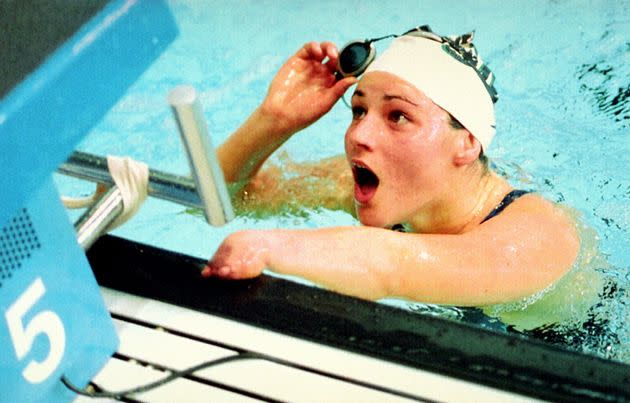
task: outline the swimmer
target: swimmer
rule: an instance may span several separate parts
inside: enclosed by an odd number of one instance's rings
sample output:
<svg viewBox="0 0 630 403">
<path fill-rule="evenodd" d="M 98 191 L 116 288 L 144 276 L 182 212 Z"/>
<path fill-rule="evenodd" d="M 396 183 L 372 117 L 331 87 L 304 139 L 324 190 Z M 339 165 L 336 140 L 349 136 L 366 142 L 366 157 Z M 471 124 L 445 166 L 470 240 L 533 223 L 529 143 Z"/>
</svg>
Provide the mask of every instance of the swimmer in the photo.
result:
<svg viewBox="0 0 630 403">
<path fill-rule="evenodd" d="M 288 180 L 276 169 L 260 169 L 267 158 L 295 133 L 315 122 L 329 110 L 351 85 L 358 83 L 351 97 L 352 118 L 345 134 L 345 164 L 334 158 L 324 161 L 317 174 L 335 182 L 325 200 L 335 200 L 342 209 L 353 210 L 362 225 L 304 230 L 244 230 L 227 236 L 201 274 L 229 279 L 254 278 L 266 269 L 282 274 L 299 276 L 337 292 L 367 299 L 394 297 L 423 302 L 464 306 L 481 306 L 518 300 L 547 288 L 570 270 L 577 256 L 580 242 L 573 222 L 560 208 L 538 195 L 511 188 L 509 183 L 491 170 L 485 156 L 495 132 L 493 75 L 476 53 L 471 34 L 455 37 L 439 37 L 424 25 L 396 38 L 385 52 L 368 65 L 360 80 L 339 68 L 339 52 L 332 42 L 308 43 L 287 61 L 272 81 L 263 102 L 217 151 L 227 181 L 244 184 L 243 192 L 266 199 L 276 183 Z"/>
</svg>

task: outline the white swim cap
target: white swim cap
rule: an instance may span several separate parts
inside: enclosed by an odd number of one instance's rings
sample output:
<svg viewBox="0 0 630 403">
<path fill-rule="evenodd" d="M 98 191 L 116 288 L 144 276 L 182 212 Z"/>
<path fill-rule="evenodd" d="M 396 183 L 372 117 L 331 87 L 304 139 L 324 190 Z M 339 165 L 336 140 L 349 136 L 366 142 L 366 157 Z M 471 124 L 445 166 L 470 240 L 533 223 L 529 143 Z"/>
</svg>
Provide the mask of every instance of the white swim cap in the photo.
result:
<svg viewBox="0 0 630 403">
<path fill-rule="evenodd" d="M 408 35 L 403 35 L 394 40 L 388 49 L 369 66 L 366 72 L 381 71 L 393 74 L 410 83 L 425 94 L 436 104 L 448 112 L 476 137 L 485 153 L 495 134 L 495 118 L 493 100 L 486 86 L 475 69 L 469 65 L 453 57 L 454 50 L 447 44 L 423 37 Z M 490 86 L 494 78 L 488 69 Z M 478 65 L 483 65 L 479 58 Z"/>
</svg>

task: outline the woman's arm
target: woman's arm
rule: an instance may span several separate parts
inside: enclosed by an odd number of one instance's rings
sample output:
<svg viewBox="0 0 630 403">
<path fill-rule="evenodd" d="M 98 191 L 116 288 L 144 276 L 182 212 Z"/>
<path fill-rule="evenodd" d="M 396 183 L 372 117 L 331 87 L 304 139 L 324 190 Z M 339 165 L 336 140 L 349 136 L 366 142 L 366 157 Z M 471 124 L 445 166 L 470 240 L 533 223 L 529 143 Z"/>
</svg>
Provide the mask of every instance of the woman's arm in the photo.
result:
<svg viewBox="0 0 630 403">
<path fill-rule="evenodd" d="M 534 196 L 519 200 L 501 214 L 470 232 L 459 235 L 404 234 L 378 228 L 362 227 L 340 227 L 312 230 L 242 231 L 227 237 L 202 274 L 235 279 L 255 277 L 266 267 L 278 273 L 300 276 L 338 292 L 369 299 L 389 297 L 401 297 L 424 302 L 459 305 L 485 305 L 513 301 L 542 290 L 564 275 L 575 259 L 579 245 L 575 230 L 569 219 L 548 203 Z"/>
<path fill-rule="evenodd" d="M 330 110 L 335 103 L 356 80 L 352 77 L 337 81 L 334 76 L 337 63 L 337 50 L 334 44 L 327 42 L 322 43 L 310 42 L 304 46 L 283 65 L 272 81 L 267 94 L 263 102 L 236 132 L 231 135 L 216 151 L 227 182 L 246 184 L 255 176 L 266 159 L 280 146 L 295 133 L 313 123 Z"/>
</svg>

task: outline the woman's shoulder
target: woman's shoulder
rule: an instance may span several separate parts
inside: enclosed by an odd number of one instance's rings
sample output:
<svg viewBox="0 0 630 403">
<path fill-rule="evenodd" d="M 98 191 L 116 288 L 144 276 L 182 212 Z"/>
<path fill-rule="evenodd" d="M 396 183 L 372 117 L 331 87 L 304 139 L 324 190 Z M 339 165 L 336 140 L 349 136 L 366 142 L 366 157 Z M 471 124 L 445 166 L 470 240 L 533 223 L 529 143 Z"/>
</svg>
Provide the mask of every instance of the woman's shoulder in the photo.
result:
<svg viewBox="0 0 630 403">
<path fill-rule="evenodd" d="M 534 191 L 526 191 L 516 190 L 513 192 L 524 192 L 511 204 L 513 205 L 512 212 L 519 217 L 525 217 L 529 216 L 529 218 L 536 221 L 541 220 L 549 220 L 558 221 L 557 224 L 567 224 L 573 226 L 573 219 L 567 213 L 567 208 L 549 200 L 540 194 Z"/>
<path fill-rule="evenodd" d="M 498 215 L 479 226 L 476 232 L 481 241 L 493 243 L 496 247 L 497 253 L 518 254 L 528 265 L 542 269 L 547 268 L 559 273 L 565 272 L 571 267 L 578 255 L 580 244 L 576 221 L 567 209 L 553 202 L 534 192 L 522 194 Z"/>
<path fill-rule="evenodd" d="M 498 207 L 501 208 L 501 214 L 497 214 L 495 218 L 487 221 L 487 224 L 505 225 L 509 223 L 523 227 L 539 228 L 554 233 L 560 231 L 568 231 L 576 234 L 576 224 L 572 215 L 568 213 L 568 209 L 560 205 L 549 200 L 538 193 L 530 191 L 511 190 L 506 196 Z"/>
</svg>

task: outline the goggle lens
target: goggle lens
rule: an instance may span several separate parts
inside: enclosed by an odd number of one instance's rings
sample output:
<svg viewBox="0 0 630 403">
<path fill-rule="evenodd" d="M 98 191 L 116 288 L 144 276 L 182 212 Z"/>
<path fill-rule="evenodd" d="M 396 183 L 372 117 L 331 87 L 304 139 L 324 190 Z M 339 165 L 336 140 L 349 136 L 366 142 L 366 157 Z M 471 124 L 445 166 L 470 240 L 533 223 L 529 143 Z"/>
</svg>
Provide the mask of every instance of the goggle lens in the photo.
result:
<svg viewBox="0 0 630 403">
<path fill-rule="evenodd" d="M 370 44 L 363 42 L 355 42 L 345 47 L 340 54 L 338 62 L 339 64 L 339 68 L 344 75 L 350 75 L 357 76 L 361 74 L 367 67 L 371 58 L 370 56 L 372 51 Z"/>
</svg>

